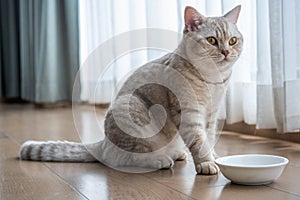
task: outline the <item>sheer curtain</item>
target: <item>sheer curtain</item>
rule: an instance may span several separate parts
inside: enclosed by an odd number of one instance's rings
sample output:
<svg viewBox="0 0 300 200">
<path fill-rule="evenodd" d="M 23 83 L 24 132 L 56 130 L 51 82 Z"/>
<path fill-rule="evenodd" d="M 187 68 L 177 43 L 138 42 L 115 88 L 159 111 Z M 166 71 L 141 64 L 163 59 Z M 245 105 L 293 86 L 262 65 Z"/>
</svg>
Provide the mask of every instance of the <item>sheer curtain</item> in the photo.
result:
<svg viewBox="0 0 300 200">
<path fill-rule="evenodd" d="M 295 0 L 269 0 L 252 0 L 248 1 L 236 0 L 194 0 L 182 1 L 166 0 L 162 1 L 158 0 L 126 0 L 122 1 L 96 0 L 86 1 L 80 0 L 80 25 L 81 65 L 85 62 L 89 55 L 100 45 L 121 33 L 144 28 L 155 28 L 173 31 L 182 34 L 183 25 L 183 13 L 185 6 L 189 5 L 197 8 L 199 12 L 207 16 L 217 16 L 223 14 L 239 4 L 243 6 L 237 25 L 244 36 L 244 49 L 241 57 L 235 65 L 232 79 L 228 91 L 225 105 L 226 109 L 227 123 L 233 123 L 243 121 L 248 124 L 256 124 L 257 128 L 277 128 L 278 132 L 286 132 L 298 129 L 300 105 L 297 100 L 300 95 L 298 79 L 300 75 L 299 64 L 299 41 L 296 36 L 300 29 L 299 24 L 299 3 Z M 106 103 L 110 102 L 115 87 L 122 78 L 131 70 L 166 53 L 165 50 L 143 48 L 129 53 L 115 60 L 112 67 L 102 75 L 102 91 L 96 91 L 99 78 L 99 66 L 81 70 L 81 100 L 93 103 Z M 175 46 L 180 42 L 180 34 Z M 109 52 L 115 49 L 108 49 Z"/>
<path fill-rule="evenodd" d="M 123 33 L 135 30 L 149 28 L 157 28 L 171 30 L 175 32 L 181 31 L 182 23 L 178 14 L 180 8 L 177 2 L 173 0 L 167 0 L 163 1 L 155 0 L 151 1 L 141 0 L 124 0 L 120 1 L 100 0 L 95 0 L 87 1 L 81 0 L 79 5 L 80 11 L 80 35 L 81 57 L 80 55 L 81 64 L 84 64 L 90 54 L 102 45 L 108 41 L 114 43 L 114 48 L 109 52 L 104 52 L 107 54 L 115 54 L 115 51 L 121 46 L 130 48 L 131 43 L 137 38 L 131 38 L 127 41 L 122 41 L 122 44 L 116 43 L 113 38 Z M 81 99 L 90 103 L 110 103 L 112 96 L 114 87 L 118 85 L 120 80 L 129 72 L 153 59 L 157 58 L 168 52 L 161 49 L 145 48 L 140 49 L 131 49 L 131 51 L 121 57 L 116 58 L 107 71 L 102 74 L 102 69 L 96 66 L 81 69 L 81 86 L 82 88 Z M 103 79 L 101 83 L 101 91 L 97 91 L 99 83 L 99 73 Z M 144 39 L 147 44 L 147 32 Z M 100 54 L 100 60 L 105 58 Z M 178 44 L 179 38 L 176 42 Z"/>
<path fill-rule="evenodd" d="M 257 128 L 277 128 L 277 132 L 288 132 L 299 131 L 300 125 L 300 75 L 300 42 L 299 38 L 300 32 L 300 2 L 296 0 L 272 0 L 268 1 L 257 1 L 257 7 L 258 13 L 257 18 L 258 26 L 258 56 L 257 91 L 258 113 Z"/>
</svg>

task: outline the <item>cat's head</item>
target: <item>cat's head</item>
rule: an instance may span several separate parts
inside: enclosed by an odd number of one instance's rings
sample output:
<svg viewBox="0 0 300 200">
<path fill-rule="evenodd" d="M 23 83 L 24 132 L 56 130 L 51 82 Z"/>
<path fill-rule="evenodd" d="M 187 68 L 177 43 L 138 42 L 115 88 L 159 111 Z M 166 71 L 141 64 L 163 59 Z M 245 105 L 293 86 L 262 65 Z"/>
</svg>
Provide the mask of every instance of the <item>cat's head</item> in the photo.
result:
<svg viewBox="0 0 300 200">
<path fill-rule="evenodd" d="M 219 17 L 205 17 L 201 14 L 195 9 L 191 7 L 185 7 L 185 25 L 184 34 L 185 38 L 188 38 L 193 41 L 188 43 L 189 53 L 190 59 L 195 59 L 195 60 L 203 58 L 203 57 L 211 59 L 217 66 L 226 66 L 231 64 L 236 61 L 240 54 L 242 50 L 243 42 L 243 38 L 236 25 L 238 18 L 240 12 L 241 6 L 237 6 L 223 16 Z"/>
</svg>

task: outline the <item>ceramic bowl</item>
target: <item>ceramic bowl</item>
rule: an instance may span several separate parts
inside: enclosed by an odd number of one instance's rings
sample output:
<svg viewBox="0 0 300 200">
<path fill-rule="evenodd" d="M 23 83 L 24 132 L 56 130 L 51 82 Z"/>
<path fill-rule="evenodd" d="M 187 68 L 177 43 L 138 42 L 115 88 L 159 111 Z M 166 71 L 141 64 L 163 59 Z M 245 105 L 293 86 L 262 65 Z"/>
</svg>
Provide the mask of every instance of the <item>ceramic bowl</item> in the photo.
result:
<svg viewBox="0 0 300 200">
<path fill-rule="evenodd" d="M 288 162 L 288 159 L 280 156 L 271 155 L 253 154 L 247 154 L 243 155 L 236 155 L 223 157 L 216 159 L 216 163 L 220 168 L 223 175 L 234 183 L 246 185 L 262 185 L 271 183 L 279 177 L 283 171 Z"/>
</svg>

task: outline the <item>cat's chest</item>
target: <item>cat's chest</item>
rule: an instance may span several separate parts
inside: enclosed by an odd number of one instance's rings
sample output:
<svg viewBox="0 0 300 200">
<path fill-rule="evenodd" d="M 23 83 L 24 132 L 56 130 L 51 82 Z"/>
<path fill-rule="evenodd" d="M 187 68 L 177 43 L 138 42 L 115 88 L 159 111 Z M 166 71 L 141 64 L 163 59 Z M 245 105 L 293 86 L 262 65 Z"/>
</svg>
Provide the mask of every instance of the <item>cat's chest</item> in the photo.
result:
<svg viewBox="0 0 300 200">
<path fill-rule="evenodd" d="M 227 85 L 228 84 L 218 84 L 208 83 L 204 81 L 199 81 L 194 84 L 193 85 L 193 90 L 197 96 L 199 102 L 212 103 L 216 103 L 220 101 L 220 100 L 224 95 L 226 91 Z"/>
</svg>

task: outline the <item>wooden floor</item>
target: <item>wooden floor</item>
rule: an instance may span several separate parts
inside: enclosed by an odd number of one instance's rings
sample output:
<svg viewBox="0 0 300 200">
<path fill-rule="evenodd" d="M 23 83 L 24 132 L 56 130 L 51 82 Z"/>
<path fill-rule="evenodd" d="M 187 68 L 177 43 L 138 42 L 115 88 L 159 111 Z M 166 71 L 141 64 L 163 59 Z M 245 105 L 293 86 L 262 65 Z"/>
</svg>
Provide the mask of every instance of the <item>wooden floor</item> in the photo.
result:
<svg viewBox="0 0 300 200">
<path fill-rule="evenodd" d="M 204 176 L 196 175 L 193 164 L 191 160 L 177 162 L 172 170 L 162 170 L 140 174 L 126 173 L 114 170 L 99 163 L 55 163 L 19 161 L 17 157 L 20 145 L 28 139 L 41 140 L 63 140 L 80 141 L 79 137 L 93 138 L 87 134 L 95 131 L 94 124 L 90 119 L 93 109 L 88 106 L 77 107 L 77 121 L 81 120 L 82 124 L 75 127 L 71 108 L 39 109 L 29 104 L 1 104 L 0 105 L 0 200 L 36 199 L 40 200 L 47 199 L 63 200 L 70 199 L 74 200 L 79 199 L 173 199 L 200 199 L 204 200 L 225 199 L 251 200 L 256 199 L 268 199 L 277 200 L 300 199 L 300 144 L 280 141 L 228 132 L 223 132 L 216 147 L 217 151 L 221 156 L 246 153 L 261 153 L 281 155 L 287 157 L 290 161 L 281 177 L 271 185 L 263 186 L 243 186 L 232 184 L 220 174 L 213 176 Z M 97 108 L 97 114 L 101 126 L 105 111 Z"/>
</svg>

